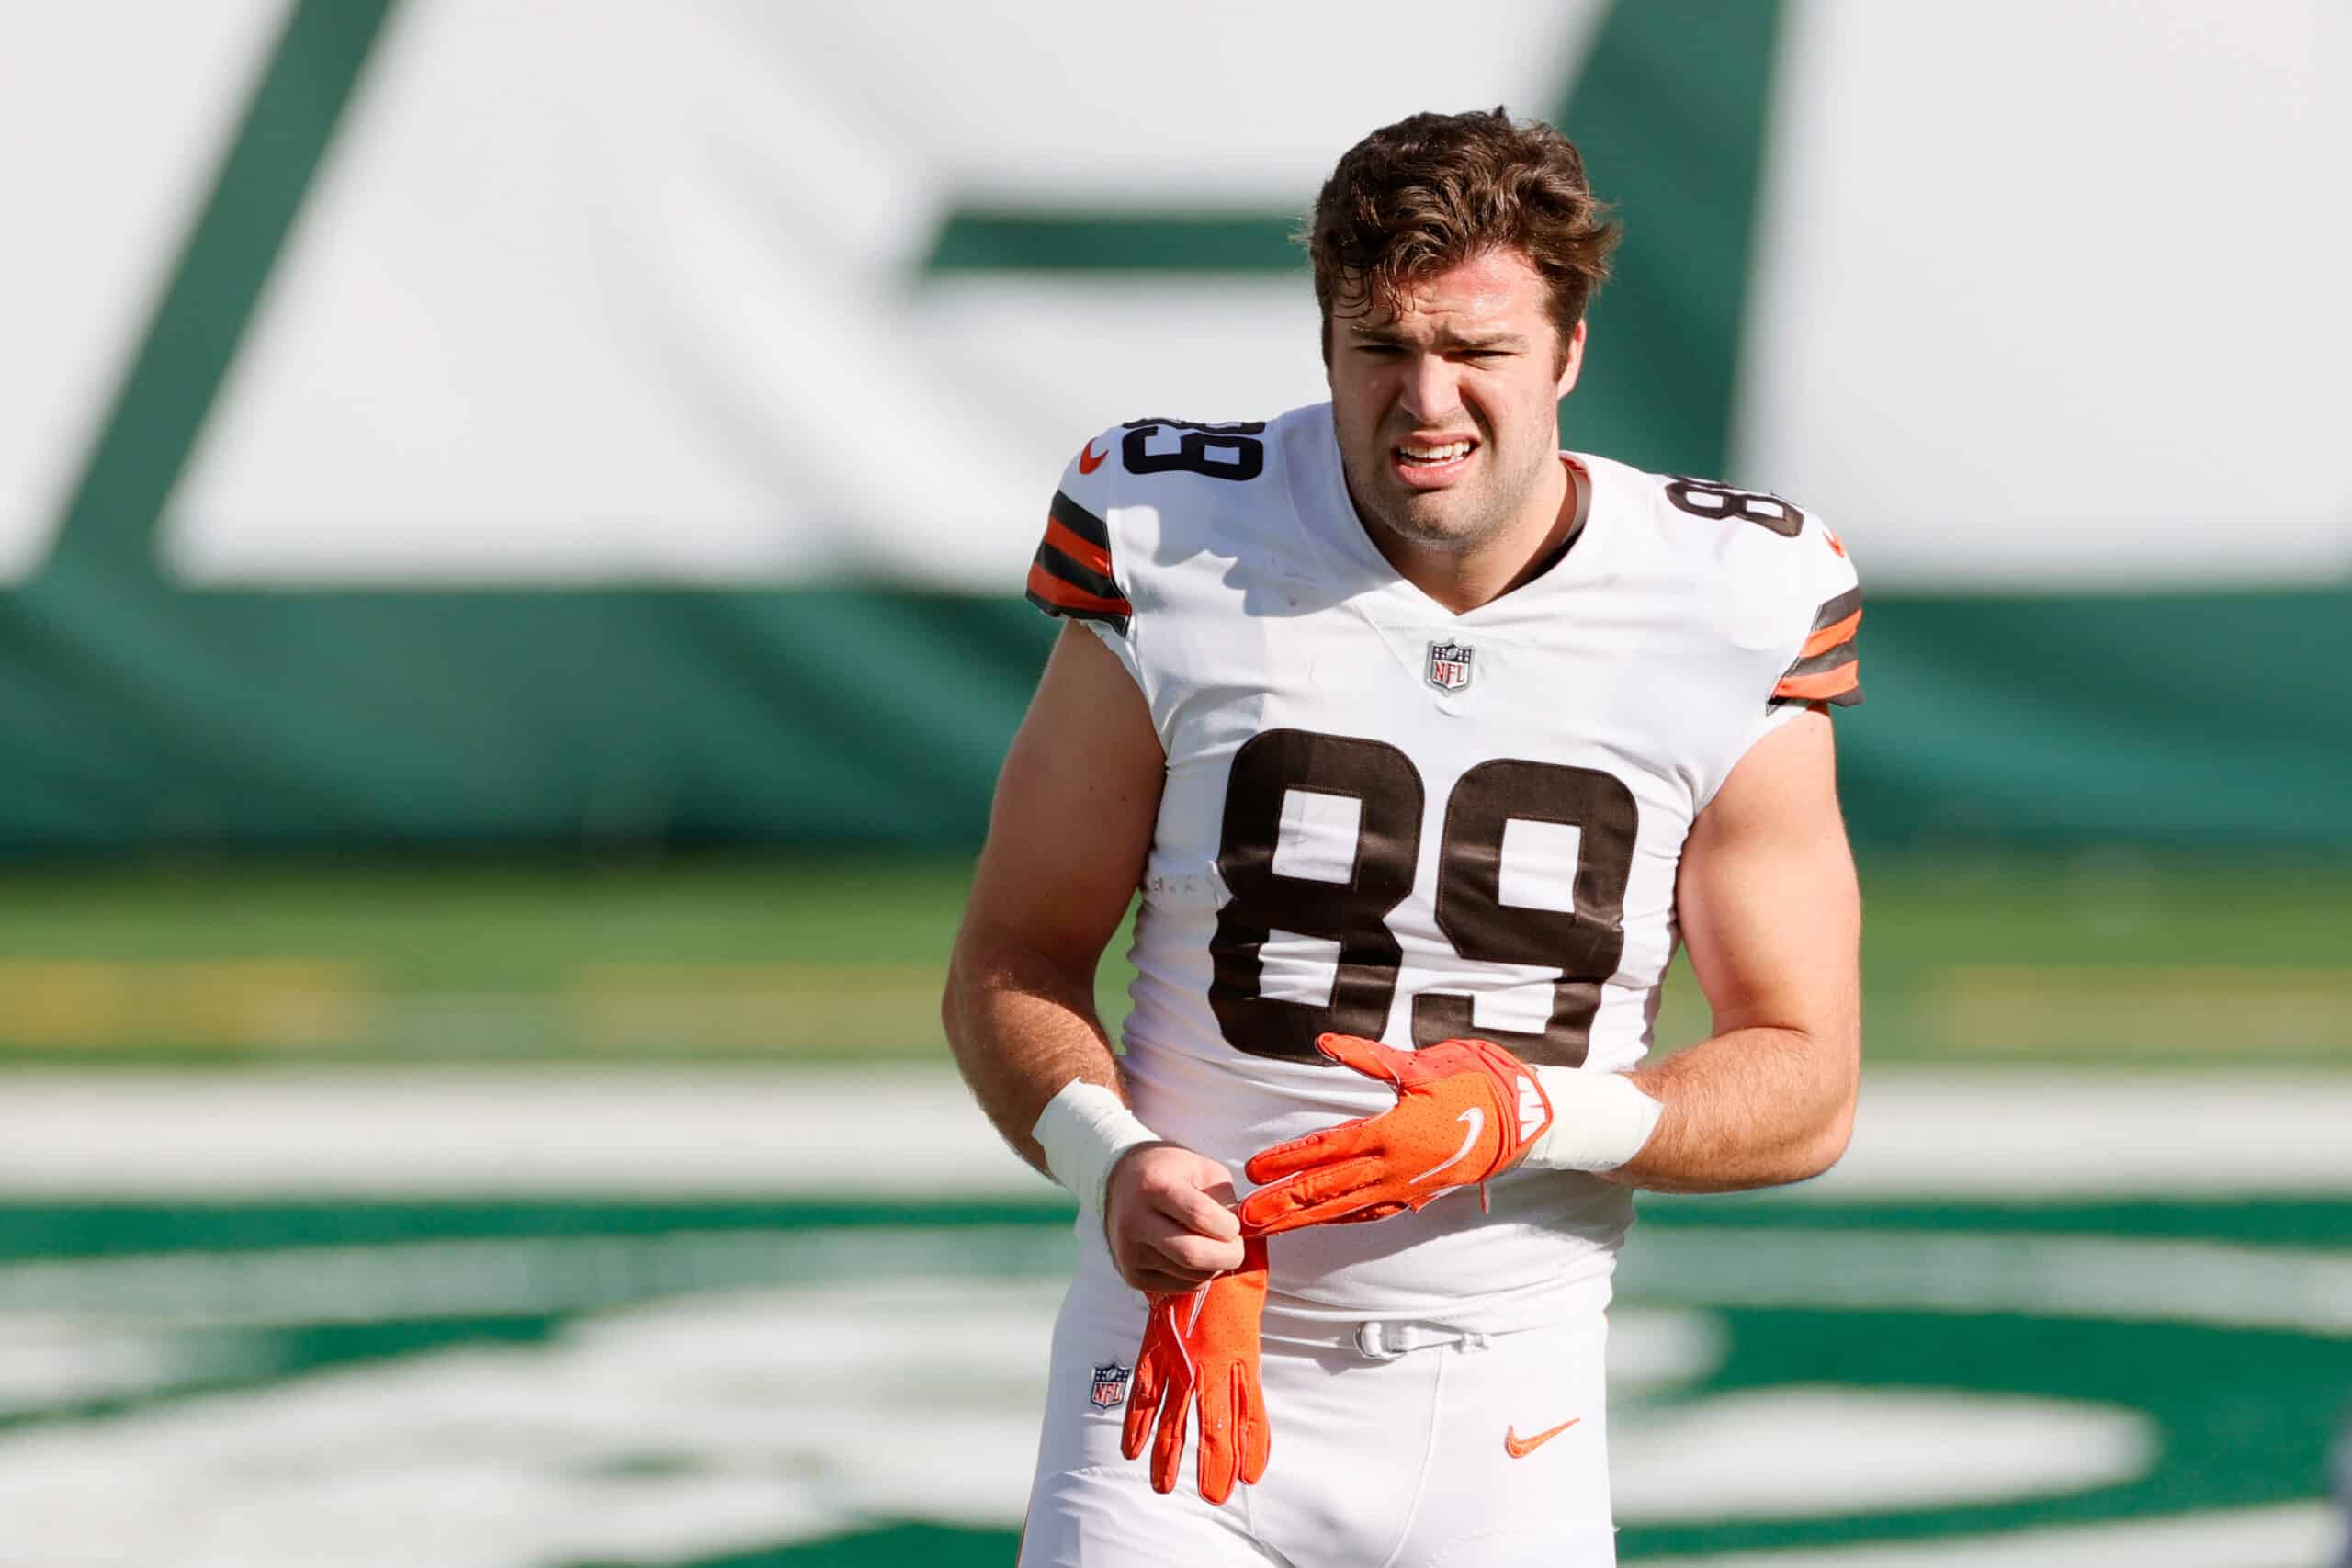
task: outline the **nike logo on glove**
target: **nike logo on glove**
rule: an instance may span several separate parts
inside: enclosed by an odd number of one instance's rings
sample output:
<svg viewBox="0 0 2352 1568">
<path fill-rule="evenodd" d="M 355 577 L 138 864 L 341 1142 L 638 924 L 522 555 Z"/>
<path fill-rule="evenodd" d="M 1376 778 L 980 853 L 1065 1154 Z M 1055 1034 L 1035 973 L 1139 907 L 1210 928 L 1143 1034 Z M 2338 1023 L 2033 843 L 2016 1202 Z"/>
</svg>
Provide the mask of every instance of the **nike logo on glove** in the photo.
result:
<svg viewBox="0 0 2352 1568">
<path fill-rule="evenodd" d="M 1516 1436 L 1514 1427 L 1507 1427 L 1505 1444 L 1506 1452 L 1514 1459 L 1524 1457 L 1544 1443 L 1579 1422 L 1581 1418 L 1573 1418 L 1555 1427 L 1524 1440 Z"/>
<path fill-rule="evenodd" d="M 1478 1140 L 1484 1131 L 1484 1112 L 1476 1107 L 1464 1110 L 1455 1120 L 1467 1123 L 1467 1130 L 1461 1145 L 1453 1156 L 1411 1179 L 1409 1185 L 1416 1185 L 1429 1180 L 1465 1158 Z"/>
</svg>

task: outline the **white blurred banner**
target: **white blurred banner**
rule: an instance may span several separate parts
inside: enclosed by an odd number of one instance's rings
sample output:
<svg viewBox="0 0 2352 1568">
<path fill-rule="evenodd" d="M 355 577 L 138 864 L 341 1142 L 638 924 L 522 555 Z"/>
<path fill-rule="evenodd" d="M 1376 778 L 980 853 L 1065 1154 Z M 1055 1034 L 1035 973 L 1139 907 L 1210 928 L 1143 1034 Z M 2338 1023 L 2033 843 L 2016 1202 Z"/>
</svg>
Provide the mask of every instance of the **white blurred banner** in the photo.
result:
<svg viewBox="0 0 2352 1568">
<path fill-rule="evenodd" d="M 1010 592 L 1063 460 L 1101 425 L 1140 415 L 1255 418 L 1322 395 L 1312 297 L 1303 273 L 926 267 L 955 212 L 1298 215 L 1340 151 L 1370 128 L 1421 107 L 1556 107 L 1606 7 L 1513 0 L 1426 39 L 1428 8 L 1400 3 L 1126 10 L 1064 0 L 1000 9 L 896 0 L 818 13 L 736 0 L 662 6 L 638 0 L 407 0 L 379 39 L 167 510 L 158 542 L 169 572 L 187 582 L 304 585 L 880 582 Z M 1826 511 L 1857 544 L 1874 586 L 2007 589 L 2303 583 L 2352 570 L 2352 472 L 2342 460 L 2352 348 L 2352 208 L 2335 197 L 2352 130 L 2352 13 L 2336 0 L 1925 3 L 1792 0 L 1784 8 L 1732 444 L 1734 475 Z M 22 580 L 48 556 L 63 506 L 289 8 L 258 0 L 187 6 L 103 0 L 0 17 L 0 153 L 23 242 L 0 252 L 0 576 Z"/>
</svg>

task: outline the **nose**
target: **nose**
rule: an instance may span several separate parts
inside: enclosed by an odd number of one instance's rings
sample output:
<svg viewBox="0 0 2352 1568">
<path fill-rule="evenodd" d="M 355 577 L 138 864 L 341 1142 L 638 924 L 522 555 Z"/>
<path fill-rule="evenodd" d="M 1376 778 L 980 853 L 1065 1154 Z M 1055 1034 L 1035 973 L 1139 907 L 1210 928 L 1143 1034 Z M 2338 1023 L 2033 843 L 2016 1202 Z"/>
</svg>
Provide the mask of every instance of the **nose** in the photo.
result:
<svg viewBox="0 0 2352 1568">
<path fill-rule="evenodd" d="M 1435 426 L 1449 419 L 1460 407 L 1457 368 L 1442 355 L 1427 354 L 1415 355 L 1406 367 L 1399 401 L 1403 410 L 1422 426 Z"/>
</svg>

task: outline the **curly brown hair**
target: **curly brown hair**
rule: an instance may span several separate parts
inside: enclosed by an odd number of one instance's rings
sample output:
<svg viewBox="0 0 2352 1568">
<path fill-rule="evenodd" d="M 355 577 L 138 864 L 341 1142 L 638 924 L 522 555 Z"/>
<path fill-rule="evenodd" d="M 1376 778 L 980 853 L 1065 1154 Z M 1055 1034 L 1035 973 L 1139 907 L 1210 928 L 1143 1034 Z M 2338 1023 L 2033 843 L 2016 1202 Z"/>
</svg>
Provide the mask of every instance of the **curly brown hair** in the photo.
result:
<svg viewBox="0 0 2352 1568">
<path fill-rule="evenodd" d="M 1334 310 L 1397 310 L 1415 283 L 1491 250 L 1509 249 L 1522 254 L 1548 285 L 1562 364 L 1574 329 L 1607 272 L 1620 229 L 1589 189 L 1580 155 L 1566 135 L 1541 120 L 1516 121 L 1500 107 L 1490 112 L 1418 114 L 1374 131 L 1341 156 L 1298 236 L 1308 250 L 1323 325 L 1324 355 L 1330 355 L 1329 324 Z"/>
</svg>

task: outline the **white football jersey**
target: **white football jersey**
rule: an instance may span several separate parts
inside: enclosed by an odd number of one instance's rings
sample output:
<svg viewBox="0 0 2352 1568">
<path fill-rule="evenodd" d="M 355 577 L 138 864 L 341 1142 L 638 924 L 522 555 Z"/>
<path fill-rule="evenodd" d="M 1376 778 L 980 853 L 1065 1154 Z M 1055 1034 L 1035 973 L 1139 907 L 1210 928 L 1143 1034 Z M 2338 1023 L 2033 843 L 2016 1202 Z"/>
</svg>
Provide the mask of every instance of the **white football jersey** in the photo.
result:
<svg viewBox="0 0 2352 1568">
<path fill-rule="evenodd" d="M 1028 583 L 1041 609 L 1087 620 L 1137 680 L 1166 753 L 1166 779 L 1136 924 L 1125 1069 L 1138 1116 L 1157 1133 L 1234 1168 L 1263 1146 L 1394 1104 L 1393 1090 L 1321 1058 L 1312 1043 L 1325 1030 L 1360 1034 L 1405 1049 L 1465 1035 L 1490 1039 L 1530 1061 L 1623 1072 L 1643 1058 L 1676 939 L 1675 872 L 1691 822 L 1752 743 L 1808 703 L 1858 701 L 1858 581 L 1840 544 L 1820 521 L 1777 499 L 1563 453 L 1585 479 L 1585 521 L 1550 569 L 1497 600 L 1456 615 L 1401 578 L 1376 549 L 1347 495 L 1329 404 L 1260 424 L 1136 421 L 1091 440 L 1064 474 Z M 1297 1231 L 1271 1244 L 1273 1291 L 1293 1310 L 1436 1317 L 1606 1276 L 1633 1212 L 1628 1190 L 1580 1174 L 1519 1170 L 1491 1183 L 1491 1210 L 1469 1189 L 1390 1220 Z"/>
</svg>

